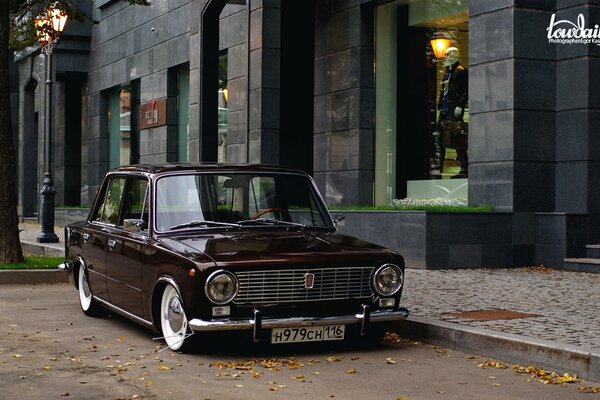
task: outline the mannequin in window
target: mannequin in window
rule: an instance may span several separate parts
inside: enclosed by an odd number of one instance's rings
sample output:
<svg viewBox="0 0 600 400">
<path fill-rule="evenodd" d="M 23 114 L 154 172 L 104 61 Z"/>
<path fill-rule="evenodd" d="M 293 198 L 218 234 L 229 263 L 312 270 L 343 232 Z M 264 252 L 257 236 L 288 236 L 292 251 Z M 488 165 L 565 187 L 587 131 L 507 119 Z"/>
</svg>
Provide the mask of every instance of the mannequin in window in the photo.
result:
<svg viewBox="0 0 600 400">
<path fill-rule="evenodd" d="M 443 63 L 445 70 L 438 101 L 438 109 L 439 113 L 433 140 L 434 144 L 432 166 L 432 175 L 443 173 L 446 147 L 453 147 L 456 151 L 457 159 L 460 163 L 460 173 L 452 177 L 461 178 L 467 176 L 467 128 L 463 118 L 468 98 L 468 71 L 459 61 L 459 50 L 455 47 L 449 47 L 445 52 Z"/>
</svg>

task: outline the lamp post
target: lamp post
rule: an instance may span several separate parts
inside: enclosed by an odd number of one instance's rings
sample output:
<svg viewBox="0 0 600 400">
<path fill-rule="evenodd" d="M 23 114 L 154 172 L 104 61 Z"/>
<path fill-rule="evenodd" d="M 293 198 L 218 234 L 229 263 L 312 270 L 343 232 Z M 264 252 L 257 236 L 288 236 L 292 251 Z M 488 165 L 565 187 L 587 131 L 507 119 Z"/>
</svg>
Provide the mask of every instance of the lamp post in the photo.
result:
<svg viewBox="0 0 600 400">
<path fill-rule="evenodd" d="M 51 8 L 46 11 L 46 14 L 35 19 L 37 37 L 41 47 L 41 51 L 45 54 L 46 74 L 46 81 L 44 113 L 44 175 L 41 192 L 41 231 L 37 238 L 37 242 L 42 243 L 55 243 L 59 241 L 58 237 L 54 231 L 54 199 L 56 191 L 53 185 L 52 170 L 52 149 L 51 145 L 52 135 L 52 87 L 53 83 L 52 78 L 52 52 L 57 42 L 65 27 L 67 16 L 59 8 Z"/>
</svg>

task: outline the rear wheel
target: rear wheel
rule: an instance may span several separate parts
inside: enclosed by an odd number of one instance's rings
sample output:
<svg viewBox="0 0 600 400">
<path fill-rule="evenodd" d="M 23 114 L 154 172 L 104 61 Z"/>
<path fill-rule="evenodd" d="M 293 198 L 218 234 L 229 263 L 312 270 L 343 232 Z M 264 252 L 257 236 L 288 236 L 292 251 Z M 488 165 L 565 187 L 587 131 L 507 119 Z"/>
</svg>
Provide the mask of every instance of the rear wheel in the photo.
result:
<svg viewBox="0 0 600 400">
<path fill-rule="evenodd" d="M 180 296 L 178 292 L 173 285 L 169 284 L 164 288 L 160 308 L 160 317 L 162 334 L 167 345 L 172 351 L 186 351 L 190 349 L 192 340 L 189 333 L 188 320 L 185 314 Z"/>
<path fill-rule="evenodd" d="M 102 308 L 94 298 L 89 285 L 85 268 L 81 266 L 78 272 L 78 288 L 80 304 L 83 312 L 89 316 L 100 316 L 104 310 Z"/>
</svg>

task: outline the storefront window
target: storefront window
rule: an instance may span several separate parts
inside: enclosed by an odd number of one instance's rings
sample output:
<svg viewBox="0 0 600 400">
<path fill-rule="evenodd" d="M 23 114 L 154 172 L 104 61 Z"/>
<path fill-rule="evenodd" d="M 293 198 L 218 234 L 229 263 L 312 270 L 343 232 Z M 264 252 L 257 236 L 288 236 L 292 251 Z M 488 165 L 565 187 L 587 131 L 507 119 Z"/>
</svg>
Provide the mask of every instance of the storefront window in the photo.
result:
<svg viewBox="0 0 600 400">
<path fill-rule="evenodd" d="M 396 199 L 439 201 L 444 204 L 465 203 L 467 198 L 468 152 L 468 7 L 465 0 L 429 0 L 411 1 L 401 0 L 378 6 L 376 13 L 376 116 L 375 204 L 387 204 Z"/>
<path fill-rule="evenodd" d="M 227 104 L 229 95 L 228 90 L 228 59 L 227 50 L 223 50 L 219 56 L 218 85 L 219 83 L 218 92 L 218 162 L 227 162 L 227 153 L 228 119 L 228 108 Z"/>
<path fill-rule="evenodd" d="M 109 168 L 113 168 L 123 165 L 131 164 L 137 162 L 137 141 L 138 137 L 137 132 L 137 98 L 135 90 L 133 90 L 131 86 L 127 86 L 111 90 L 108 95 L 108 104 L 109 110 L 108 115 L 109 137 Z"/>
</svg>

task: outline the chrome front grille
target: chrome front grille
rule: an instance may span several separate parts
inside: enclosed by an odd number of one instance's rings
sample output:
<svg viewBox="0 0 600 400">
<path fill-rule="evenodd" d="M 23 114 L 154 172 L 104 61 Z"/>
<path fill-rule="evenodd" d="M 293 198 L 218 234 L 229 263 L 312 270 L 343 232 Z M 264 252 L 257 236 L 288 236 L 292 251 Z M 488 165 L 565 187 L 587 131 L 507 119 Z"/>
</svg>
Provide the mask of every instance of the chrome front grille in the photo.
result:
<svg viewBox="0 0 600 400">
<path fill-rule="evenodd" d="M 233 302 L 238 305 L 251 305 L 281 303 L 328 300 L 336 300 L 352 298 L 369 298 L 372 294 L 370 278 L 375 267 L 336 267 L 338 268 L 300 269 L 245 271 L 236 273 L 239 283 L 239 291 Z M 312 288 L 307 288 L 311 283 L 309 278 L 307 283 L 307 274 L 313 274 Z"/>
</svg>

